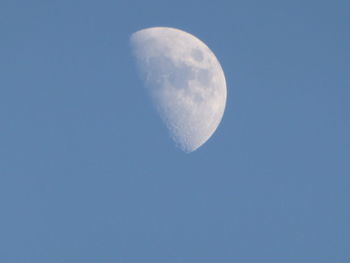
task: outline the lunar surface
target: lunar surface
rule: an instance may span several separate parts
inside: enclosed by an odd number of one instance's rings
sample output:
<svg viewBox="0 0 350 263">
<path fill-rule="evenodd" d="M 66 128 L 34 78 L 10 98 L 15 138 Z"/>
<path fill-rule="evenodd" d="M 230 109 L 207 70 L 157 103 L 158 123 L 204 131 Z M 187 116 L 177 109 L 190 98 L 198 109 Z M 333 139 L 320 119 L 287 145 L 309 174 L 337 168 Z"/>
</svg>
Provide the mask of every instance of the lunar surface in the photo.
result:
<svg viewBox="0 0 350 263">
<path fill-rule="evenodd" d="M 205 143 L 213 135 L 221 120 L 225 109 L 227 89 L 224 74 L 219 62 L 213 53 L 201 40 L 190 34 L 175 28 L 156 27 L 140 30 L 131 35 L 130 40 L 133 54 L 136 59 L 141 76 L 159 114 L 169 131 L 171 137 L 179 148 L 186 152 L 192 152 Z"/>
</svg>

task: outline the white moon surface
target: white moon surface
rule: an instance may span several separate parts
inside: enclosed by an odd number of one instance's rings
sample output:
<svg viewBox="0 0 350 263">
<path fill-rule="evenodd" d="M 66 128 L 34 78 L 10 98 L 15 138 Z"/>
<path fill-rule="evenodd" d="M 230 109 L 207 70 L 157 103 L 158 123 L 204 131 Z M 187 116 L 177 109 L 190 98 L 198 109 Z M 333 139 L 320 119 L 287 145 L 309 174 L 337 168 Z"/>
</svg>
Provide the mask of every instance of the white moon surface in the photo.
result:
<svg viewBox="0 0 350 263">
<path fill-rule="evenodd" d="M 194 36 L 179 29 L 164 27 L 155 27 L 141 30 L 132 34 L 130 38 L 131 47 L 146 87 L 159 114 L 169 131 L 171 137 L 179 148 L 186 152 L 192 152 L 202 145 L 210 138 L 217 128 L 222 118 L 225 108 L 227 92 L 224 74 L 220 64 L 211 50 L 200 40 Z"/>
</svg>

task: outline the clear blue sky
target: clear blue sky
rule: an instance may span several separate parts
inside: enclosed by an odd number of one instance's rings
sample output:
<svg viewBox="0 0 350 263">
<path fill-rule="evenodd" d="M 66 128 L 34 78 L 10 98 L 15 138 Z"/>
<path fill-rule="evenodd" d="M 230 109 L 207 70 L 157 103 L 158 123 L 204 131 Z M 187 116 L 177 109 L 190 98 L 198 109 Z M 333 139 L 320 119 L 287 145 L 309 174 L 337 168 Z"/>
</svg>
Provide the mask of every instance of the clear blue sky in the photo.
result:
<svg viewBox="0 0 350 263">
<path fill-rule="evenodd" d="M 253 263 L 257 262 L 280 263 L 346 263 L 350 262 L 350 117 L 350 21 L 348 1 L 228 1 L 156 0 L 152 1 L 90 0 L 32 1 L 0 0 L 0 263 L 96 263 L 138 263 L 142 262 L 163 263 Z M 171 26 L 187 31 L 203 40 L 216 54 L 224 69 L 228 85 L 227 108 L 222 122 L 214 136 L 195 153 L 185 154 L 175 148 L 150 104 L 135 70 L 128 48 L 129 34 L 150 26 Z"/>
</svg>

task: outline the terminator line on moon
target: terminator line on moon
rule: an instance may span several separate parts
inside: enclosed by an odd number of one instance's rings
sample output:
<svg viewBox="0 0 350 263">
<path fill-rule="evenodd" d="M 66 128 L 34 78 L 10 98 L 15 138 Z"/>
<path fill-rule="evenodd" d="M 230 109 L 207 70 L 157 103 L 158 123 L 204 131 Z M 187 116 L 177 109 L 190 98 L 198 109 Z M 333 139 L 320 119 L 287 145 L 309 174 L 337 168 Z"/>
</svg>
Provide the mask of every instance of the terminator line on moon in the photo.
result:
<svg viewBox="0 0 350 263">
<path fill-rule="evenodd" d="M 221 121 L 225 107 L 227 94 L 225 77 L 220 64 L 211 50 L 200 40 L 194 36 L 179 29 L 164 27 L 155 27 L 141 30 L 132 34 L 130 38 L 131 47 L 146 87 L 159 114 L 169 131 L 171 137 L 179 148 L 186 152 L 192 152 L 205 143 L 213 134 Z"/>
</svg>

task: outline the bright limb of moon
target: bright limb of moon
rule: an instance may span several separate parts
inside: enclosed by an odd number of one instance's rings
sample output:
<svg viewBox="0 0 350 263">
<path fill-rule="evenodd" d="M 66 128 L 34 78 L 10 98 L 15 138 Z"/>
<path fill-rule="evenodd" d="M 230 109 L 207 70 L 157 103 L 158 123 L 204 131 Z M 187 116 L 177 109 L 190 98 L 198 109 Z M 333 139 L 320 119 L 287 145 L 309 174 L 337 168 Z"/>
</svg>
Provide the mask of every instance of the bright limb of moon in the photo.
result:
<svg viewBox="0 0 350 263">
<path fill-rule="evenodd" d="M 200 40 L 194 36 L 179 29 L 163 27 L 155 27 L 141 30 L 132 34 L 130 40 L 132 50 L 137 62 L 140 72 L 154 104 L 161 118 L 168 128 L 170 136 L 181 149 L 186 152 L 192 152 L 206 142 L 213 134 L 221 121 L 225 108 L 227 92 L 224 74 L 220 64 L 211 50 Z"/>
</svg>

